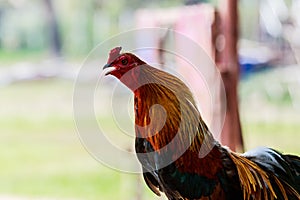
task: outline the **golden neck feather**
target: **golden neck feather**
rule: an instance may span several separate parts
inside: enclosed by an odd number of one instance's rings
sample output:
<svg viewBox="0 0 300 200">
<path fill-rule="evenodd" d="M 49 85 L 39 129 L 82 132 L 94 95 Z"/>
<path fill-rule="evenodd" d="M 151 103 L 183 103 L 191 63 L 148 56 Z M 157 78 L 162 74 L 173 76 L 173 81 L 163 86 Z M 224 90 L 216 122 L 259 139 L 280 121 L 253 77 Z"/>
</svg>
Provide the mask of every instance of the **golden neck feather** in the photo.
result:
<svg viewBox="0 0 300 200">
<path fill-rule="evenodd" d="M 180 79 L 170 74 L 147 65 L 143 65 L 138 72 L 138 81 L 141 86 L 134 91 L 135 97 L 135 115 L 136 131 L 137 137 L 146 137 L 156 151 L 168 144 L 177 136 L 178 140 L 174 143 L 176 150 L 180 151 L 188 149 L 186 147 L 194 151 L 198 151 L 203 144 L 209 149 L 212 145 L 213 137 L 202 119 L 190 90 Z"/>
</svg>

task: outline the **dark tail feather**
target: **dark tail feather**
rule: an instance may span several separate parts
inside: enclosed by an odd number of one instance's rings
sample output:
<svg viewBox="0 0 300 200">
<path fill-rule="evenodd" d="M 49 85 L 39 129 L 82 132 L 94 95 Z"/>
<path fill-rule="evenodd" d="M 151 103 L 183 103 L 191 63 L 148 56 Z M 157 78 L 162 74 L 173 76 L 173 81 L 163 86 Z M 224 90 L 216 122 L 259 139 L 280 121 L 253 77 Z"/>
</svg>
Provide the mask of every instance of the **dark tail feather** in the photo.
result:
<svg viewBox="0 0 300 200">
<path fill-rule="evenodd" d="M 284 158 L 290 166 L 290 169 L 295 179 L 295 191 L 296 189 L 299 194 L 300 194 L 300 157 L 292 155 L 284 155 Z"/>
</svg>

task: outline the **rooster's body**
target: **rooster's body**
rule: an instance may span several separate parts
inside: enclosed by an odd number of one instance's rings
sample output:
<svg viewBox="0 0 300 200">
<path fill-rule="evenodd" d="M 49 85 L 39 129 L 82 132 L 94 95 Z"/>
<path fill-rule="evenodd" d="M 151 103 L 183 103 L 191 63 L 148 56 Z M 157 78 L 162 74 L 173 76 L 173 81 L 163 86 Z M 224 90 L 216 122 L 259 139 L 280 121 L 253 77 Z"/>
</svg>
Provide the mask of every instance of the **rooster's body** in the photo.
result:
<svg viewBox="0 0 300 200">
<path fill-rule="evenodd" d="M 181 80 L 170 74 L 149 66 L 134 55 L 129 53 L 120 54 L 121 48 L 116 48 L 111 51 L 109 60 L 105 68 L 112 67 L 112 70 L 107 73 L 115 76 L 134 92 L 135 125 L 136 139 L 135 147 L 138 158 L 142 165 L 145 182 L 155 194 L 159 195 L 163 191 L 169 199 L 216 199 L 220 200 L 251 199 L 300 199 L 300 158 L 295 156 L 281 154 L 274 150 L 267 148 L 261 148 L 241 155 L 233 152 L 223 147 L 215 140 L 202 119 L 192 95 L 189 89 Z"/>
</svg>

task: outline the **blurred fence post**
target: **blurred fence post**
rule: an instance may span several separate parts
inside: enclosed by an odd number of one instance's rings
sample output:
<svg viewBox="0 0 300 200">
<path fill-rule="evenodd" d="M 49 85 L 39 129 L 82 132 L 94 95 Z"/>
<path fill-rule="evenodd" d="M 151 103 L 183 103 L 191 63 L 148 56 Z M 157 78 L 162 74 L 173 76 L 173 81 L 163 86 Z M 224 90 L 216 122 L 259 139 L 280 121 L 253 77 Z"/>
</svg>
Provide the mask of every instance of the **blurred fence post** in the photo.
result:
<svg viewBox="0 0 300 200">
<path fill-rule="evenodd" d="M 46 19 L 49 31 L 50 47 L 53 54 L 58 57 L 59 56 L 61 55 L 61 50 L 62 44 L 58 26 L 57 18 L 53 7 L 52 0 L 44 0 L 45 8 L 46 6 L 47 15 L 47 19 Z"/>
<path fill-rule="evenodd" d="M 240 121 L 238 105 L 238 97 L 237 90 L 239 78 L 239 73 L 238 52 L 237 48 L 238 36 L 238 0 L 219 0 L 219 10 L 220 16 L 215 19 L 219 20 L 217 29 L 218 33 L 216 37 L 216 63 L 220 70 L 222 78 L 224 83 L 227 103 L 226 113 L 224 125 L 221 136 L 221 143 L 228 146 L 231 150 L 236 151 L 244 151 L 244 148 Z"/>
</svg>

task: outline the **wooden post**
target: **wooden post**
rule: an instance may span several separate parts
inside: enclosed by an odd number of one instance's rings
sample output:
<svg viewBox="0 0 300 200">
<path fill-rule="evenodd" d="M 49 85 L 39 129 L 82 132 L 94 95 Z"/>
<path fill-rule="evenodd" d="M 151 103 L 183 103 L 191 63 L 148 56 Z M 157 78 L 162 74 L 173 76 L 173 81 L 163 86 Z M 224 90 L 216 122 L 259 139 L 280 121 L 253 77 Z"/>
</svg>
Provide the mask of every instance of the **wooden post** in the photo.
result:
<svg viewBox="0 0 300 200">
<path fill-rule="evenodd" d="M 244 149 L 239 115 L 238 102 L 238 97 L 237 90 L 239 78 L 239 68 L 237 48 L 238 36 L 238 0 L 219 0 L 219 4 L 220 22 L 218 22 L 218 30 L 219 34 L 216 36 L 216 62 L 221 72 L 221 75 L 224 83 L 227 103 L 226 113 L 224 125 L 222 132 L 221 139 L 221 144 L 228 146 L 231 150 L 236 151 L 243 151 Z"/>
</svg>

